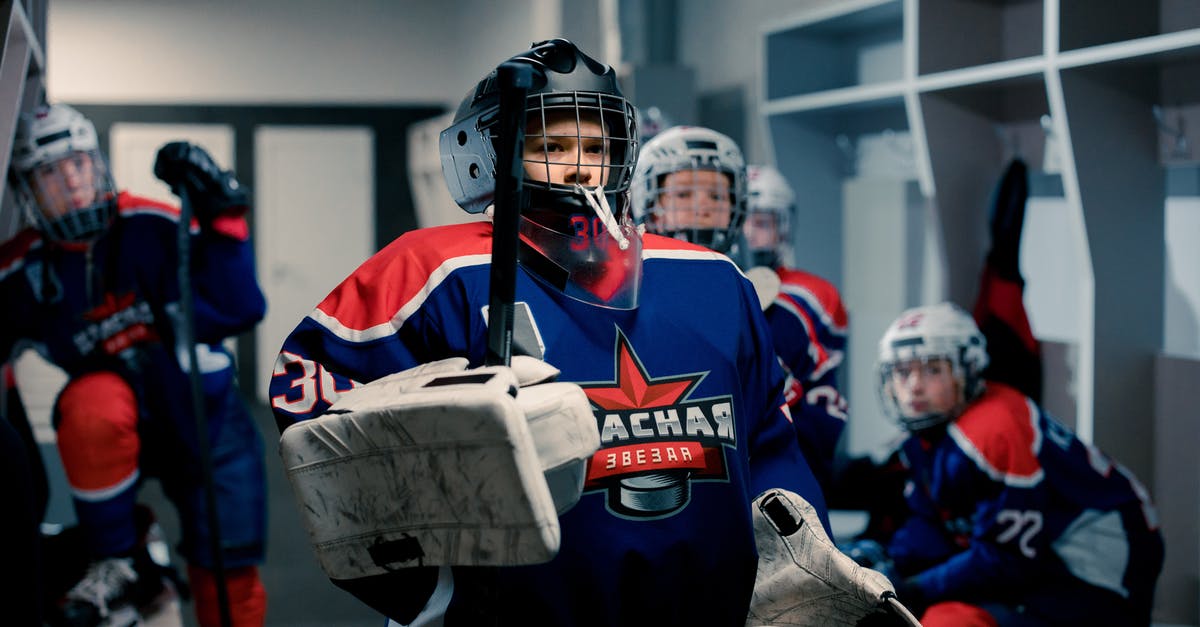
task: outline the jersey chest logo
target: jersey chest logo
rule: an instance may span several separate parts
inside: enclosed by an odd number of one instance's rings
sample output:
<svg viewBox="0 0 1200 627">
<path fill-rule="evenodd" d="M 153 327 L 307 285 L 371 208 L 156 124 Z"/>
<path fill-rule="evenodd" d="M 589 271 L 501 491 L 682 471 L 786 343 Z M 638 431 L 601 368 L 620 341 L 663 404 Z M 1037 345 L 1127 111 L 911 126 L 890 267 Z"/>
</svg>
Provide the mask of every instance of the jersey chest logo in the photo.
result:
<svg viewBox="0 0 1200 627">
<path fill-rule="evenodd" d="M 77 349 L 83 355 L 90 355 L 98 346 L 106 355 L 118 355 L 130 347 L 141 343 L 157 341 L 159 336 L 153 328 L 154 316 L 147 301 L 137 299 L 133 292 L 122 294 L 105 293 L 102 303 L 81 315 L 86 325 L 72 337 Z"/>
<path fill-rule="evenodd" d="M 616 374 L 614 381 L 580 384 L 591 402 L 601 436 L 601 447 L 589 461 L 585 491 L 603 491 L 607 493 L 607 508 L 615 514 L 633 518 L 657 518 L 673 515 L 688 504 L 693 481 L 729 481 L 724 449 L 737 447 L 732 398 L 728 395 L 712 398 L 691 398 L 691 393 L 708 372 L 652 378 L 624 335 L 618 331 L 615 354 Z"/>
</svg>

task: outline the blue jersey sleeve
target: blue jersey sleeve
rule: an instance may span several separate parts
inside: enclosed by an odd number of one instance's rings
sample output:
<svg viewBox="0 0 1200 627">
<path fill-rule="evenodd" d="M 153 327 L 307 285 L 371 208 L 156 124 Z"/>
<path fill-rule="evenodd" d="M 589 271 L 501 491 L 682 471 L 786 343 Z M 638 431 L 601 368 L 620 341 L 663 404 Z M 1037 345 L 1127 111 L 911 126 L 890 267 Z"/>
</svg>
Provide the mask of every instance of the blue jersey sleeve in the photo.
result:
<svg viewBox="0 0 1200 627">
<path fill-rule="evenodd" d="M 196 335 L 198 341 L 215 343 L 253 328 L 265 316 L 266 302 L 256 277 L 253 246 L 249 240 L 240 241 L 215 233 L 203 232 L 193 237 L 194 259 L 192 277 L 194 294 Z"/>
<path fill-rule="evenodd" d="M 747 324 L 745 355 L 750 358 L 745 370 L 744 385 L 748 400 L 754 398 L 757 418 L 752 424 L 750 453 L 751 479 L 751 493 L 757 495 L 770 488 L 784 488 L 799 494 L 811 503 L 820 514 L 827 533 L 830 532 L 827 509 L 821 489 L 799 445 L 791 413 L 785 400 L 786 375 L 775 357 L 770 333 L 749 281 L 743 281 L 741 296 L 750 319 Z"/>
</svg>

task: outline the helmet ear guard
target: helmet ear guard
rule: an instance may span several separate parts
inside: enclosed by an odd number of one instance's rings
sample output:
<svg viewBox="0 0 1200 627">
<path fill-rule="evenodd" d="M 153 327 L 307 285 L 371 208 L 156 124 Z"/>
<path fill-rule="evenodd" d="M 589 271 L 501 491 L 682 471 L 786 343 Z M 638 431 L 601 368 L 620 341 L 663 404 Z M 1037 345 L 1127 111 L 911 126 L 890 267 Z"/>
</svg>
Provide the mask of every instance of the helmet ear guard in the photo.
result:
<svg viewBox="0 0 1200 627">
<path fill-rule="evenodd" d="M 989 361 L 984 337 L 969 314 L 956 305 L 947 302 L 934 305 L 914 308 L 904 312 L 890 325 L 880 341 L 878 366 L 879 382 L 878 392 L 884 411 L 908 431 L 918 431 L 942 424 L 953 419 L 972 401 L 984 392 L 985 384 L 982 374 Z M 960 388 L 960 401 L 950 413 L 929 413 L 919 416 L 907 416 L 903 414 L 892 389 L 891 373 L 896 364 L 904 361 L 918 360 L 924 363 L 936 359 L 944 359 L 950 363 L 953 375 Z"/>
</svg>

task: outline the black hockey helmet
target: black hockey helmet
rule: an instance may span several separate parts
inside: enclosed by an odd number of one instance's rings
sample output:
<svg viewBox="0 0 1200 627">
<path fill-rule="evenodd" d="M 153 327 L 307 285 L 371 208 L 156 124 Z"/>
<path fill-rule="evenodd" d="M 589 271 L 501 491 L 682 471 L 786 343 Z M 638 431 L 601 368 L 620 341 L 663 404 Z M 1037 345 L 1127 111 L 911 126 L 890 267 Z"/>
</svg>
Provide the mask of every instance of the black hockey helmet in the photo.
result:
<svg viewBox="0 0 1200 627">
<path fill-rule="evenodd" d="M 540 279 L 573 298 L 608 307 L 629 308 L 636 306 L 640 277 L 640 238 L 629 212 L 629 193 L 637 152 L 636 110 L 623 95 L 614 70 L 579 50 L 573 43 L 562 38 L 540 42 L 505 62 L 525 62 L 533 68 L 533 80 L 527 96 L 523 196 L 529 201 L 521 209 L 522 265 Z M 456 203 L 471 214 L 485 211 L 494 199 L 499 102 L 498 70 L 494 70 L 465 95 L 451 125 L 439 136 L 443 176 Z"/>
</svg>

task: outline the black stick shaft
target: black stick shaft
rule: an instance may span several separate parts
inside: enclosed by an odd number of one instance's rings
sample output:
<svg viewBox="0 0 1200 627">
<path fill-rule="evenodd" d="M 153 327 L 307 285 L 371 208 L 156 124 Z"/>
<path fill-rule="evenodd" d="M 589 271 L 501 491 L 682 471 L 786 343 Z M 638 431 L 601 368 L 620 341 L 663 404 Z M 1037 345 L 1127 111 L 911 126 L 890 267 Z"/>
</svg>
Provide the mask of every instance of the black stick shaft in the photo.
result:
<svg viewBox="0 0 1200 627">
<path fill-rule="evenodd" d="M 181 202 L 181 211 L 178 232 L 178 254 L 179 258 L 178 275 L 182 320 L 177 331 L 181 343 L 186 346 L 191 403 L 196 428 L 209 530 L 209 541 L 221 623 L 222 627 L 231 627 L 232 619 L 227 587 L 213 473 L 212 454 L 209 439 L 207 416 L 205 412 L 202 384 L 195 337 L 194 302 L 191 286 L 190 225 L 192 218 L 192 208 L 189 196 L 184 186 L 180 184 L 175 191 Z"/>
<path fill-rule="evenodd" d="M 487 365 L 509 365 L 511 361 L 518 244 L 518 227 L 524 172 L 522 156 L 524 148 L 524 121 L 527 95 L 532 83 L 532 68 L 524 63 L 508 62 L 498 67 L 499 101 L 497 147 L 493 224 L 493 244 L 490 274 L 488 328 Z"/>
</svg>

